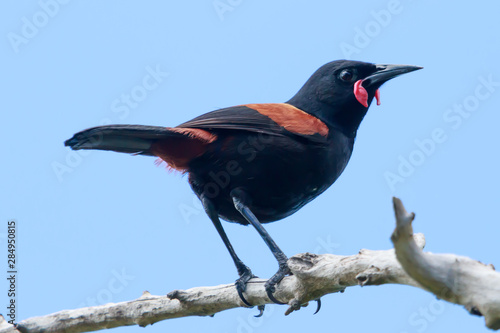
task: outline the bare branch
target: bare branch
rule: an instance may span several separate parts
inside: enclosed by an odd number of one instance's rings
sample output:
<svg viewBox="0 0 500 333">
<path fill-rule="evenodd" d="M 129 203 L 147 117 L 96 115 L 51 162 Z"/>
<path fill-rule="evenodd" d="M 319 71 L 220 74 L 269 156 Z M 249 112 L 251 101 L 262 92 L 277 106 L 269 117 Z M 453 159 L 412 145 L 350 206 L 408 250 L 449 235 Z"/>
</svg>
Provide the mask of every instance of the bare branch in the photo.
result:
<svg viewBox="0 0 500 333">
<path fill-rule="evenodd" d="M 401 284 L 418 287 L 436 294 L 440 298 L 458 304 L 463 304 L 470 313 L 485 316 L 487 326 L 494 329 L 500 329 L 500 275 L 493 268 L 468 258 L 449 254 L 431 254 L 422 252 L 425 242 L 423 235 L 414 233 L 411 224 L 415 215 L 407 212 L 399 199 L 394 198 L 394 203 L 397 225 L 392 237 L 395 249 L 381 251 L 361 250 L 358 254 L 350 256 L 342 256 L 330 254 L 319 255 L 308 253 L 299 254 L 290 258 L 288 264 L 293 274 L 280 281 L 274 296 L 289 305 L 285 315 L 297 310 L 309 302 L 329 293 L 342 292 L 348 287 L 359 285 Z M 211 287 L 199 287 L 186 290 L 175 290 L 164 296 L 154 296 L 146 292 L 138 299 L 126 302 L 62 311 L 41 317 L 30 318 L 22 321 L 15 327 L 6 322 L 0 315 L 0 332 L 86 332 L 121 326 L 137 325 L 144 326 L 166 319 L 191 316 L 210 316 L 225 310 L 245 306 L 241 301 L 233 284 L 227 284 Z M 253 279 L 248 283 L 245 298 L 256 306 L 272 303 L 267 297 L 264 287 L 265 280 Z"/>
<path fill-rule="evenodd" d="M 496 330 L 500 329 L 500 273 L 496 272 L 493 266 L 484 264 L 466 257 L 449 254 L 440 254 L 424 253 L 415 242 L 412 236 L 413 232 L 412 223 L 416 214 L 407 212 L 401 201 L 397 198 L 393 198 L 394 207 L 396 216 L 396 228 L 391 238 L 395 247 L 397 258 L 408 274 L 416 281 L 439 298 L 452 303 L 463 305 L 471 314 L 484 316 L 487 327 Z"/>
<path fill-rule="evenodd" d="M 227 284 L 211 287 L 198 287 L 183 291 L 179 290 L 174 291 L 165 296 L 153 296 L 146 292 L 138 299 L 131 301 L 57 312 L 46 316 L 29 318 L 20 322 L 17 329 L 0 319 L 0 333 L 8 332 L 86 332 L 121 326 L 136 325 L 145 326 L 162 320 L 190 316 L 208 316 L 224 310 L 245 306 L 238 297 L 234 284 Z M 288 263 L 293 275 L 285 278 L 279 283 L 275 296 L 280 300 L 289 304 L 286 314 L 293 312 L 309 302 L 329 293 L 342 292 L 348 287 L 358 285 L 404 284 L 419 287 L 403 270 L 397 260 L 393 249 L 382 251 L 361 250 L 357 255 L 345 256 L 329 254 L 319 255 L 308 253 L 300 254 L 290 258 Z M 265 280 L 253 279 L 248 283 L 245 296 L 252 304 L 260 305 L 273 303 L 267 297 L 264 287 Z M 415 235 L 415 241 L 422 248 L 425 242 L 423 235 Z"/>
</svg>

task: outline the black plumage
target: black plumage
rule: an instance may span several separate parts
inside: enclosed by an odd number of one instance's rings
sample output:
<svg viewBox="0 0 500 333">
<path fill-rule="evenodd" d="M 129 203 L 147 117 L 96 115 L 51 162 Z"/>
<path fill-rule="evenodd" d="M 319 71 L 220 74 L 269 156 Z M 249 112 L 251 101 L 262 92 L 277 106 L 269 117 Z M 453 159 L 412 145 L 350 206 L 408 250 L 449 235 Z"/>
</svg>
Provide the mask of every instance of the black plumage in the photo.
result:
<svg viewBox="0 0 500 333">
<path fill-rule="evenodd" d="M 279 271 L 265 284 L 268 295 L 275 303 L 281 303 L 272 296 L 276 285 L 289 271 L 286 256 L 267 233 L 261 224 L 280 220 L 292 214 L 330 187 L 344 170 L 351 156 L 358 128 L 374 97 L 378 98 L 378 89 L 386 80 L 421 68 L 416 66 L 378 65 L 354 61 L 341 60 L 328 63 L 317 70 L 297 93 L 287 103 L 265 104 L 250 104 L 220 109 L 202 115 L 175 127 L 165 127 L 134 125 L 112 125 L 95 127 L 78 133 L 64 143 L 74 149 L 94 149 L 157 156 L 174 169 L 187 173 L 190 185 L 199 198 L 229 251 L 240 276 L 235 285 L 243 302 L 250 305 L 243 295 L 246 283 L 254 276 L 251 271 L 237 256 L 223 229 L 219 218 L 242 224 L 251 224 L 260 234 L 275 256 L 279 264 Z"/>
</svg>

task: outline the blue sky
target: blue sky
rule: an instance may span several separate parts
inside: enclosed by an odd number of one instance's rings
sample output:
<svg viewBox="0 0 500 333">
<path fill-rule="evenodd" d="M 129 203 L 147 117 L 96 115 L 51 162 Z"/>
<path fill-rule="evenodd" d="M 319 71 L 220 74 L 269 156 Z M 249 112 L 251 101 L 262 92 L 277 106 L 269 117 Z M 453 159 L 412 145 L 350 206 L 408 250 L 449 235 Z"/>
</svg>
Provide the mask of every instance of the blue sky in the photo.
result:
<svg viewBox="0 0 500 333">
<path fill-rule="evenodd" d="M 268 231 L 288 256 L 303 252 L 354 254 L 361 248 L 382 249 L 392 248 L 389 238 L 394 226 L 391 197 L 396 195 L 418 216 L 413 227 L 427 236 L 427 251 L 455 253 L 500 266 L 498 235 L 500 226 L 495 210 L 500 199 L 499 157 L 500 56 L 498 3 L 432 2 L 428 0 L 352 1 L 304 1 L 222 0 L 164 1 L 3 1 L 0 12 L 1 83 L 1 149 L 3 153 L 0 199 L 1 242 L 5 244 L 8 219 L 18 222 L 18 320 L 82 306 L 135 299 L 145 290 L 162 295 L 172 290 L 233 282 L 237 276 L 233 264 L 216 232 L 182 176 L 154 166 L 154 159 L 107 152 L 72 152 L 62 145 L 73 133 L 95 125 L 113 123 L 173 126 L 219 107 L 248 103 L 281 102 L 290 98 L 317 68 L 328 61 L 345 58 L 380 63 L 420 65 L 426 69 L 392 80 L 381 88 L 382 106 L 372 106 L 360 128 L 351 161 L 340 179 L 325 193 L 291 217 L 268 226 Z M 284 317 L 285 306 L 270 305 L 261 320 L 251 317 L 257 310 L 237 309 L 216 314 L 214 318 L 186 318 L 161 322 L 145 329 L 149 332 L 179 331 L 197 332 L 202 324 L 205 332 L 346 331 L 362 331 L 402 333 L 456 331 L 486 332 L 483 318 L 469 316 L 462 307 L 441 302 L 419 288 L 389 285 L 380 287 L 350 288 L 343 294 L 324 296 L 322 311 L 313 317 L 311 307 Z M 276 261 L 255 231 L 250 228 L 224 223 L 240 257 L 262 278 L 271 276 L 277 269 Z M 119 328 L 114 332 L 145 331 L 137 327 Z M 2 288 L 2 310 L 7 302 L 5 282 Z"/>
</svg>

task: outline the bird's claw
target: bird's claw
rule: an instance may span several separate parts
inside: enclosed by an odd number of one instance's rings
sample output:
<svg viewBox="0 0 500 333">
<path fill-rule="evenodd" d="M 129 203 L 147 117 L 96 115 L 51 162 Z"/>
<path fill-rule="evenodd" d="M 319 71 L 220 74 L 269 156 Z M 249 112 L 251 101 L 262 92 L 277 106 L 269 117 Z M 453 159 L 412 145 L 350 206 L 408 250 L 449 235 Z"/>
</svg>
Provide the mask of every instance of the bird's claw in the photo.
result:
<svg viewBox="0 0 500 333">
<path fill-rule="evenodd" d="M 244 269 L 238 271 L 240 276 L 235 282 L 235 286 L 238 294 L 240 298 L 245 305 L 249 307 L 254 307 L 251 303 L 247 301 L 243 294 L 243 293 L 246 289 L 246 285 L 250 279 L 254 278 L 258 278 L 257 276 L 253 275 L 253 274 L 249 268 L 245 266 Z M 258 305 L 259 314 L 254 316 L 255 317 L 261 317 L 263 314 L 265 309 L 265 305 Z"/>
<path fill-rule="evenodd" d="M 247 301 L 243 295 L 243 291 L 245 290 L 241 290 L 241 289 L 238 284 L 236 284 L 236 288 L 239 296 L 243 303 L 248 306 L 251 307 L 253 306 Z"/>
<path fill-rule="evenodd" d="M 276 284 L 280 282 L 286 275 L 290 274 L 290 270 L 286 263 L 284 264 L 280 264 L 280 266 L 278 272 L 274 275 L 266 282 L 265 286 L 266 292 L 268 296 L 271 301 L 277 304 L 282 304 L 280 305 L 286 304 L 276 299 L 273 294 L 275 292 L 275 288 Z"/>
<path fill-rule="evenodd" d="M 320 311 L 321 307 L 321 299 L 319 298 L 314 301 L 317 301 L 317 307 L 316 311 L 312 314 L 314 315 L 318 313 Z"/>
<path fill-rule="evenodd" d="M 265 308 L 265 305 L 259 305 L 258 307 L 259 313 L 260 314 L 253 316 L 257 318 L 262 316 L 264 312 Z"/>
<path fill-rule="evenodd" d="M 278 300 L 273 296 L 274 288 L 273 286 L 272 290 L 267 288 L 266 287 L 266 292 L 268 296 L 268 297 L 273 303 L 282 305 L 287 303 L 284 303 Z"/>
<path fill-rule="evenodd" d="M 250 279 L 255 278 L 257 278 L 251 271 L 247 266 L 244 271 L 240 273 L 240 277 L 235 281 L 235 286 L 238 294 L 240 298 L 244 304 L 250 307 L 254 307 L 253 306 L 250 302 L 249 303 L 243 295 L 243 293 L 246 289 L 246 285 Z"/>
</svg>

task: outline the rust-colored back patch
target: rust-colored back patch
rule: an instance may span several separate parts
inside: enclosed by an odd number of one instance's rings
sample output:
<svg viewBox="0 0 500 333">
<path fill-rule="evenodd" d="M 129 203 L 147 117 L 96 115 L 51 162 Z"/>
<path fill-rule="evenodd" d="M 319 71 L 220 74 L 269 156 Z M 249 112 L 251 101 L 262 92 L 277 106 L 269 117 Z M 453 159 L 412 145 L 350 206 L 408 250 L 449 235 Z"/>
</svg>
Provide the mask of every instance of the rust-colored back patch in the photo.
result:
<svg viewBox="0 0 500 333">
<path fill-rule="evenodd" d="M 217 139 L 217 136 L 207 131 L 201 129 L 181 128 L 167 128 L 172 132 L 182 134 L 183 136 L 174 135 L 157 141 L 151 145 L 151 152 L 157 156 L 163 161 L 167 163 L 167 167 L 174 170 L 182 172 L 186 172 L 191 160 L 205 153 L 208 145 Z M 157 164 L 162 164 L 162 161 L 157 162 Z"/>
<path fill-rule="evenodd" d="M 294 133 L 305 135 L 310 135 L 319 134 L 325 137 L 328 135 L 329 131 L 328 126 L 319 119 L 301 110 L 290 104 L 284 103 L 268 103 L 264 104 L 246 104 L 245 106 L 254 110 L 268 117 L 288 131 Z"/>
</svg>

